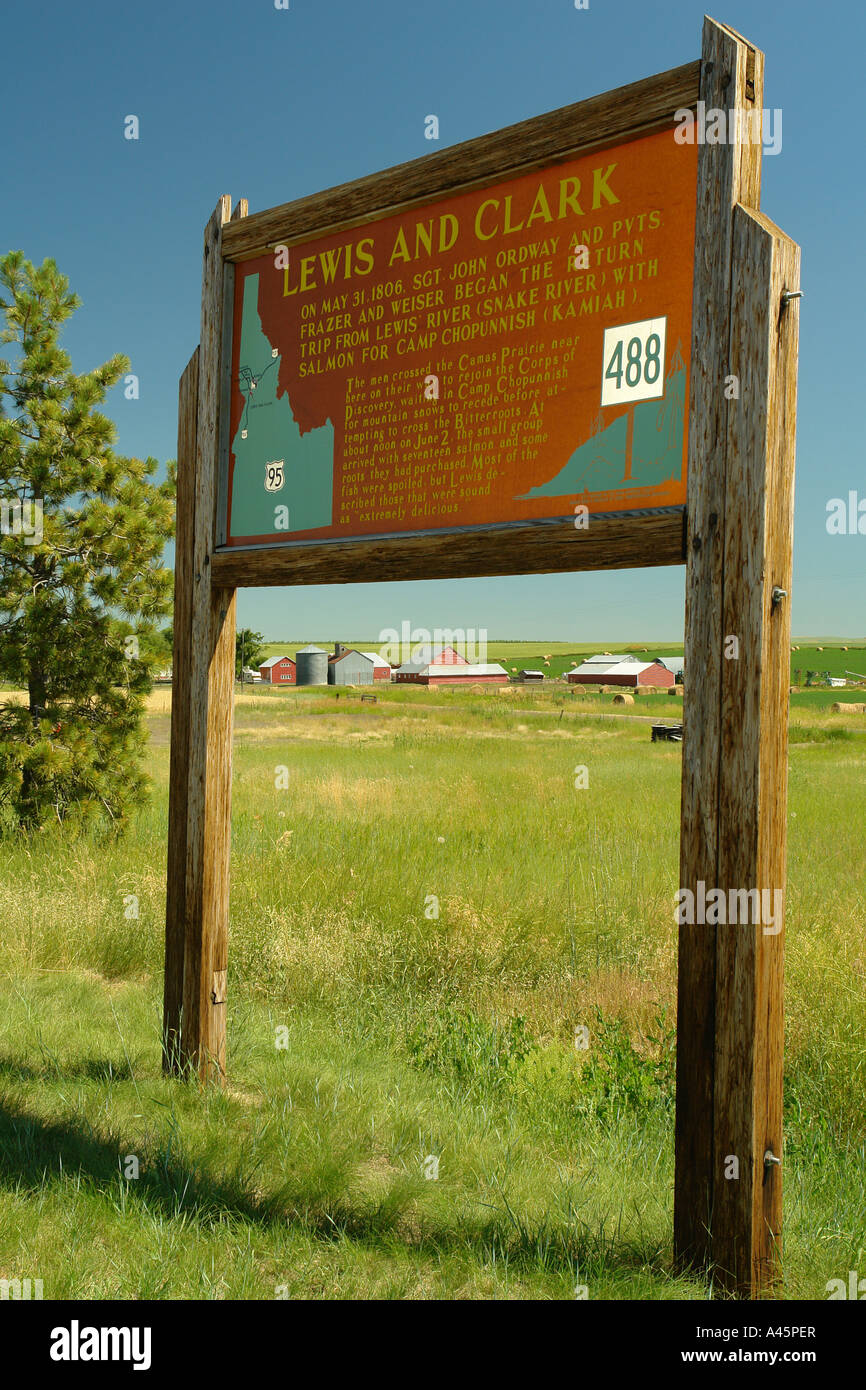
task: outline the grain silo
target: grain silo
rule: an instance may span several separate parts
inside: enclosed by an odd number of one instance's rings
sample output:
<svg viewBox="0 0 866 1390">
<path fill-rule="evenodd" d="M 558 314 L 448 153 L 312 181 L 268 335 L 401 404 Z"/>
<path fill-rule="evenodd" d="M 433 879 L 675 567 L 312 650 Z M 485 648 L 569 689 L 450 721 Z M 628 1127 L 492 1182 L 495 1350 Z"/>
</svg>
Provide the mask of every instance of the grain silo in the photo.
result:
<svg viewBox="0 0 866 1390">
<path fill-rule="evenodd" d="M 328 652 L 311 644 L 296 652 L 296 686 L 328 685 Z"/>
</svg>

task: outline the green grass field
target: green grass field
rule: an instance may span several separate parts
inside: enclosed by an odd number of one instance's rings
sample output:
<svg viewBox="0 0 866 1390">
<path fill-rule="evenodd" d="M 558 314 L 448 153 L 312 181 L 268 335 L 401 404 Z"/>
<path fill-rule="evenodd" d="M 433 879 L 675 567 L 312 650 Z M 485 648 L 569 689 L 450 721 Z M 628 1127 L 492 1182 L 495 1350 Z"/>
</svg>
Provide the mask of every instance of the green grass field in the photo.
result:
<svg viewBox="0 0 866 1390">
<path fill-rule="evenodd" d="M 0 954 L 0 1278 L 42 1278 L 45 1298 L 573 1298 L 577 1283 L 594 1299 L 707 1299 L 708 1284 L 672 1273 L 673 1082 L 680 748 L 650 742 L 647 718 L 682 716 L 676 697 L 643 695 L 623 718 L 604 697 L 547 692 L 385 691 L 374 706 L 332 691 L 257 691 L 238 696 L 236 714 L 227 1087 L 204 1090 L 159 1075 L 170 691 L 156 691 L 150 703 L 152 802 L 123 844 L 64 839 L 50 829 L 27 843 L 6 843 Z M 866 881 L 862 842 L 866 716 L 829 712 L 837 690 L 792 697 L 786 1007 L 785 1297 L 824 1298 L 826 1280 L 866 1271 L 866 955 L 861 924 Z M 589 789 L 575 789 L 576 767 L 588 768 Z M 275 788 L 278 767 L 289 767 L 288 789 Z M 590 1047 L 574 1046 L 584 1026 Z"/>
</svg>

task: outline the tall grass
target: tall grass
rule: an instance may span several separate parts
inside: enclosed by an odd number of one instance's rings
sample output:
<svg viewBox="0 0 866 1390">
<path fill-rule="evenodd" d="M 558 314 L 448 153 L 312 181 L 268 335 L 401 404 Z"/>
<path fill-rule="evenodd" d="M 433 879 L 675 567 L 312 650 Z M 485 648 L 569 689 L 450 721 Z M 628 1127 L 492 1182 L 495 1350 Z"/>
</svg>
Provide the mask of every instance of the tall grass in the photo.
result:
<svg viewBox="0 0 866 1390">
<path fill-rule="evenodd" d="M 650 742 L 647 722 L 530 709 L 491 695 L 403 696 L 367 705 L 318 693 L 256 694 L 238 699 L 233 814 L 228 1088 L 199 1093 L 158 1073 L 168 756 L 165 693 L 153 701 L 151 759 L 156 794 L 124 843 L 44 833 L 4 845 L 0 956 L 0 1274 L 42 1277 L 49 1296 L 271 1297 L 283 1287 L 296 1297 L 571 1297 L 578 1281 L 595 1297 L 707 1297 L 706 1285 L 671 1273 L 672 1103 L 680 748 Z M 822 1298 L 826 1280 L 862 1266 L 866 1209 L 864 1093 L 866 964 L 861 925 L 866 886 L 860 814 L 866 746 L 857 739 L 793 741 L 790 778 L 786 1103 L 787 1293 Z M 124 1176 L 127 1156 L 138 1158 L 140 1177 Z M 589 788 L 575 787 L 576 767 L 588 769 Z M 288 788 L 275 785 L 280 766 L 289 767 Z"/>
</svg>

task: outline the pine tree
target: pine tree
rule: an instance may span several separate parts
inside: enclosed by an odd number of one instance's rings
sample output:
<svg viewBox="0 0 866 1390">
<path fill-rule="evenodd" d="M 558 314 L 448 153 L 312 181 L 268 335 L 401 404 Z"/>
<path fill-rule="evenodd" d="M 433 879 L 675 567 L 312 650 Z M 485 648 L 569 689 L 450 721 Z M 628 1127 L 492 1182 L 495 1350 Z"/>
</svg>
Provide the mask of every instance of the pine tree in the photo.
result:
<svg viewBox="0 0 866 1390">
<path fill-rule="evenodd" d="M 0 258 L 0 306 L 6 321 L 0 341 L 16 345 L 15 361 L 0 360 L 0 674 L 21 695 L 0 701 L 0 820 L 32 831 L 52 820 L 123 826 L 131 809 L 145 798 L 143 707 L 156 657 L 152 638 L 170 605 L 171 575 L 161 564 L 163 548 L 173 532 L 174 464 L 169 465 L 166 483 L 154 484 L 157 461 L 121 457 L 114 452 L 115 428 L 98 407 L 130 365 L 122 355 L 80 376 L 59 344 L 60 328 L 81 303 L 51 259 L 36 268 L 18 251 Z"/>
</svg>

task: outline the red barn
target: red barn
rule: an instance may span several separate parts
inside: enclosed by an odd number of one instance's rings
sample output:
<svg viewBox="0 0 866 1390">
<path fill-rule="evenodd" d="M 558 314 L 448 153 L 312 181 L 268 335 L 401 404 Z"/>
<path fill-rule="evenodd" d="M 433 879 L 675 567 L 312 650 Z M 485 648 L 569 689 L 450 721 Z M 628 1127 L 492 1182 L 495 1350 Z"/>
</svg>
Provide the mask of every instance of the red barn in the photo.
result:
<svg viewBox="0 0 866 1390">
<path fill-rule="evenodd" d="M 403 664 L 402 669 L 407 669 L 411 666 L 419 667 L 428 664 L 465 666 L 469 664 L 466 657 L 462 655 L 452 646 L 435 645 L 428 643 L 418 643 L 412 647 L 410 654 L 412 661 Z"/>
<path fill-rule="evenodd" d="M 433 647 L 429 657 L 430 664 L 440 665 L 454 665 L 465 666 L 469 665 L 466 657 L 462 655 L 452 646 Z"/>
<path fill-rule="evenodd" d="M 429 687 L 442 686 L 459 686 L 468 687 L 476 683 L 484 685 L 504 685 L 508 683 L 508 674 L 499 663 L 471 664 L 462 662 L 427 663 L 405 664 L 396 671 L 396 681 L 412 683 Z"/>
<path fill-rule="evenodd" d="M 260 665 L 259 672 L 264 682 L 281 685 L 294 685 L 296 681 L 296 665 L 293 659 L 286 655 L 272 657 Z"/>
<path fill-rule="evenodd" d="M 658 661 L 640 662 L 629 656 L 613 656 L 606 654 L 590 658 L 580 666 L 567 672 L 567 678 L 570 684 L 590 684 L 636 688 L 650 686 L 670 688 L 675 684 L 675 675 Z"/>
<path fill-rule="evenodd" d="M 382 680 L 390 682 L 392 673 L 390 664 L 375 652 L 363 652 L 362 655 L 368 657 L 373 663 L 373 676 L 374 682 Z"/>
</svg>

